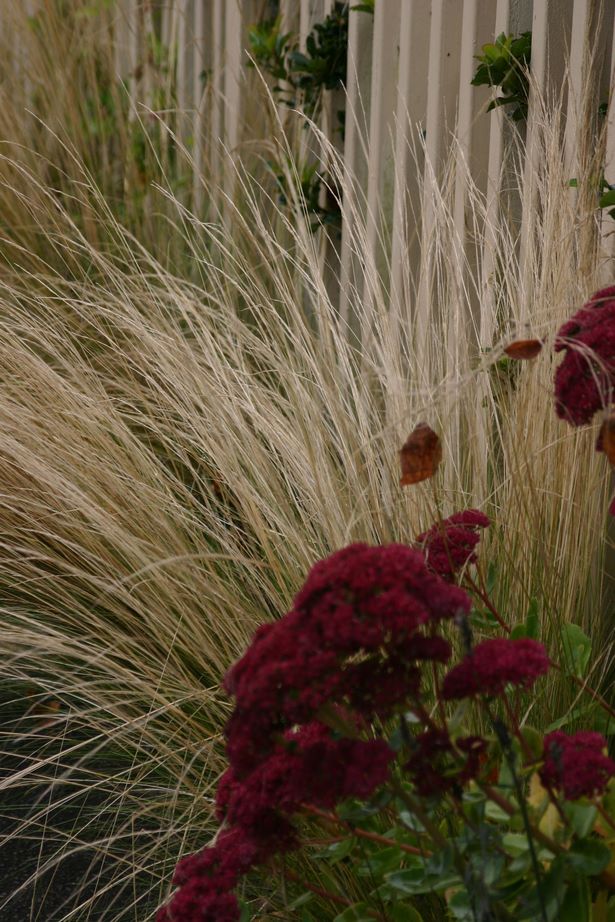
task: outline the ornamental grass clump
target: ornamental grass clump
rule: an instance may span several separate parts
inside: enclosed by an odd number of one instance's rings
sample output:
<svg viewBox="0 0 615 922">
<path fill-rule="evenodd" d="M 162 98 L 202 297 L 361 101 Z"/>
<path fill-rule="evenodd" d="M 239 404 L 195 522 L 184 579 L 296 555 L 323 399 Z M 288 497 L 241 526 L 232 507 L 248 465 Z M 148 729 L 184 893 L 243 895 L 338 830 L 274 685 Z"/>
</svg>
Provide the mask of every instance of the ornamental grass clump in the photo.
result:
<svg viewBox="0 0 615 922">
<path fill-rule="evenodd" d="M 507 920 L 586 922 L 615 907 L 615 762 L 609 757 L 606 738 L 594 729 L 570 734 L 559 729 L 566 719 L 542 732 L 527 723 L 532 697 L 551 669 L 566 670 L 536 637 L 532 620 L 512 630 L 494 602 L 481 572 L 478 550 L 482 530 L 492 523 L 479 509 L 468 509 L 439 520 L 417 536 L 414 545 L 353 543 L 314 564 L 288 612 L 277 622 L 260 626 L 244 656 L 227 673 L 225 686 L 235 705 L 225 730 L 229 766 L 219 782 L 216 803 L 221 829 L 213 844 L 180 861 L 173 881 L 177 889 L 158 914 L 158 922 L 232 922 L 269 917 L 262 881 L 279 878 L 289 910 L 320 901 L 303 919 L 326 918 L 340 921 L 423 919 L 416 900 L 428 894 L 440 917 L 478 922 Z M 578 352 L 568 352 L 556 375 L 557 414 L 581 425 L 602 406 L 604 389 L 590 388 L 591 372 L 576 366 Z M 439 435 L 421 422 L 401 449 L 402 485 L 432 479 L 443 455 Z M 359 900 L 349 898 L 333 876 L 323 888 L 305 871 L 306 862 L 340 862 L 361 893 Z M 590 327 L 606 292 L 600 292 L 559 333 L 554 346 Z M 572 671 L 569 677 L 598 704 L 607 720 L 615 717 L 615 709 Z M 606 336 L 596 341 L 608 371 L 611 347 Z M 506 354 L 526 360 L 529 355 L 511 345 Z M 597 352 L 582 359 L 590 370 L 596 368 Z M 484 637 L 475 642 L 477 625 Z"/>
</svg>

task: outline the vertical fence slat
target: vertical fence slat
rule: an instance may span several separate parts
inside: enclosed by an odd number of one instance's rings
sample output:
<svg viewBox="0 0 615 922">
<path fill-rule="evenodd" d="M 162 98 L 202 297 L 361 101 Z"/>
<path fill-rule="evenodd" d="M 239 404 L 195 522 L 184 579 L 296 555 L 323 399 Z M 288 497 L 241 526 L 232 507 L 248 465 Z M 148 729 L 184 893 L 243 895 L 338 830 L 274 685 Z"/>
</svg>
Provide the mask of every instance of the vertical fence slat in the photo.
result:
<svg viewBox="0 0 615 922">
<path fill-rule="evenodd" d="M 204 121 L 206 112 L 207 88 L 211 75 L 211 39 L 206 6 L 208 0 L 195 0 L 195 11 L 194 34 L 195 38 L 193 62 L 193 95 L 195 102 L 193 155 L 194 165 L 193 192 L 193 208 L 196 213 L 200 215 L 202 207 L 203 189 L 202 176 L 204 167 L 206 134 Z"/>
<path fill-rule="evenodd" d="M 493 337 L 493 279 L 496 263 L 501 174 L 506 142 L 505 114 L 500 110 L 478 116 L 482 90 L 470 87 L 478 46 L 503 31 L 521 32 L 531 11 L 533 41 L 530 109 L 525 140 L 520 262 L 526 266 L 532 248 L 540 145 L 540 117 L 531 100 L 537 94 L 565 93 L 563 75 L 567 60 L 569 71 L 564 139 L 567 170 L 575 175 L 581 107 L 588 95 L 588 83 L 604 86 L 607 58 L 611 63 L 611 82 L 615 77 L 614 28 L 615 0 L 578 0 L 572 5 L 553 0 L 401 0 L 377 0 L 374 17 L 351 10 L 346 101 L 347 115 L 342 168 L 357 184 L 355 194 L 348 188 L 343 206 L 340 307 L 345 314 L 350 287 L 355 284 L 353 252 L 357 246 L 355 220 L 365 221 L 368 258 L 380 269 L 386 266 L 381 220 L 384 210 L 386 229 L 390 231 L 391 297 L 407 296 L 412 264 L 419 264 L 418 246 L 411 247 L 407 232 L 408 214 L 421 212 L 423 240 L 430 236 L 430 189 L 419 203 L 414 151 L 418 122 L 424 125 L 428 158 L 423 179 L 427 186 L 449 155 L 455 116 L 460 163 L 454 187 L 454 219 L 463 264 L 475 258 L 463 242 L 469 240 L 467 197 L 468 181 L 486 193 L 486 219 L 482 247 L 479 342 L 486 347 Z M 194 199 L 197 203 L 200 174 L 206 157 L 226 194 L 233 194 L 232 169 L 224 168 L 217 151 L 221 142 L 231 154 L 237 150 L 243 132 L 247 11 L 263 10 L 266 5 L 252 6 L 252 0 L 164 0 L 156 9 L 161 18 L 161 42 L 169 46 L 179 109 L 190 113 L 189 127 L 180 132 L 186 142 L 192 138 L 195 167 Z M 133 104 L 152 100 L 155 74 L 147 71 L 148 38 L 154 27 L 153 6 L 143 0 L 117 0 L 115 8 L 115 62 L 118 75 L 128 83 Z M 334 10 L 334 0 L 281 0 L 282 29 L 298 32 L 300 48 L 316 22 Z M 615 179 L 615 107 L 611 107 L 607 129 L 606 178 Z M 335 141 L 333 110 L 338 104 L 326 94 L 320 126 Z M 595 70 L 587 69 L 587 35 L 594 39 Z M 615 251 L 615 236 L 605 218 L 604 240 Z M 599 7 L 605 11 L 599 30 L 594 25 Z M 204 93 L 203 71 L 209 75 Z"/>
<path fill-rule="evenodd" d="M 315 23 L 322 20 L 324 13 L 324 9 L 322 0 L 300 0 L 299 34 L 300 48 L 305 51 L 305 43 L 307 38 Z"/>
<path fill-rule="evenodd" d="M 493 39 L 496 13 L 491 0 L 464 0 L 461 38 L 459 84 L 459 99 L 456 138 L 456 156 L 454 218 L 460 261 L 458 276 L 462 280 L 469 265 L 473 275 L 479 258 L 475 243 L 474 227 L 469 228 L 469 222 L 474 218 L 468 202 L 468 186 L 470 182 L 483 194 L 487 194 L 488 156 L 491 113 L 486 113 L 486 103 L 491 94 L 487 88 L 472 86 L 472 80 L 476 66 L 475 54 L 484 43 Z M 472 317 L 477 337 L 480 326 L 479 311 L 480 300 L 475 291 L 470 291 Z"/>
<path fill-rule="evenodd" d="M 391 296 L 401 304 L 410 300 L 411 269 L 418 259 L 418 236 L 415 229 L 418 223 L 420 194 L 419 172 L 422 168 L 422 148 L 419 135 L 426 113 L 429 24 L 429 19 L 424 14 L 422 3 L 415 0 L 404 0 L 401 9 L 399 65 L 395 135 L 395 182 L 393 212 L 391 266 Z"/>
<path fill-rule="evenodd" d="M 228 157 L 232 157 L 238 146 L 240 135 L 242 71 L 243 59 L 243 0 L 227 0 L 225 12 L 225 26 L 224 39 L 225 43 L 224 82 L 224 141 Z M 227 197 L 232 198 L 235 178 L 231 161 L 227 160 L 224 172 L 224 190 Z"/>
<path fill-rule="evenodd" d="M 356 285 L 354 252 L 356 244 L 357 222 L 364 209 L 364 203 L 361 199 L 362 191 L 367 186 L 367 151 L 366 140 L 369 121 L 370 101 L 369 97 L 373 27 L 372 17 L 351 9 L 349 16 L 349 35 L 346 89 L 346 113 L 344 155 L 345 194 L 342 206 L 342 233 L 340 267 L 340 314 L 345 321 L 351 322 L 350 307 Z"/>
<path fill-rule="evenodd" d="M 210 151 L 210 166 L 216 189 L 219 189 L 219 179 L 222 169 L 222 154 L 221 147 L 223 143 L 224 121 L 224 73 L 223 69 L 224 51 L 224 0 L 213 0 L 211 12 L 212 74 L 210 93 L 211 132 Z"/>
<path fill-rule="evenodd" d="M 369 149 L 367 195 L 367 222 L 366 232 L 369 263 L 380 273 L 384 272 L 382 240 L 382 219 L 392 207 L 391 199 L 393 172 L 392 144 L 395 127 L 396 101 L 396 88 L 398 75 L 400 0 L 380 0 L 375 9 L 370 100 Z"/>
<path fill-rule="evenodd" d="M 604 175 L 608 182 L 615 183 L 615 15 L 610 22 L 611 42 L 611 58 L 609 104 L 607 113 L 606 140 Z M 615 223 L 608 215 L 603 214 L 601 218 L 601 226 L 602 246 L 605 257 L 615 258 Z"/>
<path fill-rule="evenodd" d="M 533 298 L 530 282 L 532 267 L 531 255 L 536 243 L 534 239 L 537 210 L 538 187 L 537 182 L 541 156 L 540 138 L 542 114 L 537 108 L 537 93 L 549 103 L 562 89 L 566 58 L 566 49 L 569 45 L 571 7 L 551 0 L 543 0 L 534 4 L 532 25 L 532 51 L 531 70 L 532 80 L 530 88 L 523 187 L 520 263 L 525 273 L 524 296 L 521 300 L 518 321 L 528 325 L 531 316 L 530 305 Z"/>
<path fill-rule="evenodd" d="M 490 122 L 488 146 L 487 179 L 485 221 L 482 261 L 481 309 L 479 324 L 479 343 L 482 348 L 489 348 L 492 344 L 494 332 L 495 305 L 496 301 L 495 280 L 499 223 L 501 219 L 500 206 L 502 171 L 504 156 L 504 124 L 505 114 L 502 108 L 498 107 L 489 113 Z M 494 30 L 495 36 L 508 32 L 510 12 L 510 0 L 498 0 L 496 9 Z"/>
<path fill-rule="evenodd" d="M 115 60 L 116 72 L 119 78 L 128 83 L 131 105 L 131 118 L 133 117 L 137 99 L 137 92 L 136 81 L 139 47 L 139 11 L 138 0 L 118 0 L 116 11 L 115 26 Z"/>
</svg>

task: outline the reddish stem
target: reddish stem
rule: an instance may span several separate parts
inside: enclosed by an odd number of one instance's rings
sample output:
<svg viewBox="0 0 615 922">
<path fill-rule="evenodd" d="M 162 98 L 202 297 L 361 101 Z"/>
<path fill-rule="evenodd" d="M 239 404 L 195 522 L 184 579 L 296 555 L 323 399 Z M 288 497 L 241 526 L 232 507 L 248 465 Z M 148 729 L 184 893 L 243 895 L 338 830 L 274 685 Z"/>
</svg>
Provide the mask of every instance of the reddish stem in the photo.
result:
<svg viewBox="0 0 615 922">
<path fill-rule="evenodd" d="M 287 868 L 283 868 L 283 873 L 285 877 L 299 884 L 304 888 L 323 898 L 340 905 L 347 907 L 353 906 L 352 902 L 336 894 L 318 887 L 301 878 L 298 874 Z"/>
<path fill-rule="evenodd" d="M 466 572 L 465 577 L 465 581 L 473 592 L 484 604 L 505 632 L 509 634 L 511 633 L 511 628 L 505 621 L 487 595 Z"/>
<path fill-rule="evenodd" d="M 330 812 L 324 811 L 309 804 L 304 803 L 300 806 L 304 811 L 348 830 L 352 835 L 381 844 L 397 846 L 400 850 L 409 854 L 429 857 L 432 852 L 408 845 L 404 843 L 399 843 L 387 837 L 351 825 L 334 814 Z"/>
</svg>

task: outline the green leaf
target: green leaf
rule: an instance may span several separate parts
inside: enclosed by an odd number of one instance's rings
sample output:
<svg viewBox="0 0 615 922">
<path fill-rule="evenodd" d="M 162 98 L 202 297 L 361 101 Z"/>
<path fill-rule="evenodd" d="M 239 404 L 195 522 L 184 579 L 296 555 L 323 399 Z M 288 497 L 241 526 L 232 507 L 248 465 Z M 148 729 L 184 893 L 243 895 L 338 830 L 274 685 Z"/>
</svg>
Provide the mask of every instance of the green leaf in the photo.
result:
<svg viewBox="0 0 615 922">
<path fill-rule="evenodd" d="M 597 876 L 608 865 L 611 859 L 611 852 L 607 845 L 596 839 L 585 839 L 583 840 L 574 842 L 567 854 L 567 859 L 574 869 L 581 874 L 589 876 Z"/>
<path fill-rule="evenodd" d="M 387 884 L 395 889 L 404 893 L 416 895 L 425 893 L 442 891 L 461 883 L 460 879 L 456 874 L 432 875 L 426 876 L 423 868 L 409 868 L 386 875 Z"/>
<path fill-rule="evenodd" d="M 593 804 L 574 803 L 570 802 L 563 805 L 563 809 L 573 831 L 580 839 L 584 839 L 591 831 L 594 825 L 598 810 Z"/>
<path fill-rule="evenodd" d="M 347 857 L 352 851 L 356 843 L 355 837 L 350 837 L 340 842 L 337 842 L 327 847 L 328 848 L 314 857 L 321 857 L 326 858 L 328 864 L 333 865 Z"/>
<path fill-rule="evenodd" d="M 336 916 L 333 922 L 374 922 L 375 916 L 370 910 L 368 903 L 362 902 L 349 907 L 344 911 Z"/>
<path fill-rule="evenodd" d="M 510 815 L 506 812 L 494 802 L 489 800 L 486 804 L 485 809 L 485 813 L 488 818 L 497 823 L 506 823 L 510 822 Z"/>
<path fill-rule="evenodd" d="M 422 867 L 424 861 L 418 856 L 410 856 L 397 845 L 394 845 L 375 850 L 365 857 L 364 861 L 357 869 L 357 874 L 362 877 L 381 877 L 385 874 L 399 869 L 404 863 Z"/>
<path fill-rule="evenodd" d="M 565 897 L 559 911 L 558 922 L 590 922 L 591 916 L 591 903 L 590 890 L 588 882 L 584 877 L 577 875 L 569 885 L 566 891 Z"/>
<path fill-rule="evenodd" d="M 601 194 L 599 201 L 599 207 L 602 208 L 610 206 L 615 205 L 615 189 L 611 189 L 602 195 Z"/>
<path fill-rule="evenodd" d="M 308 903 L 313 899 L 314 895 L 312 892 L 305 892 L 299 896 L 294 900 L 286 906 L 290 910 L 294 910 L 300 908 Z M 243 922 L 243 919 L 240 921 Z"/>
<path fill-rule="evenodd" d="M 397 905 L 388 906 L 386 912 L 386 918 L 392 922 L 424 922 L 423 917 L 415 908 L 408 905 L 397 904 Z"/>
<path fill-rule="evenodd" d="M 591 641 L 578 625 L 572 623 L 568 623 L 563 626 L 561 630 L 566 660 L 566 665 L 570 674 L 576 675 L 578 677 L 583 677 L 587 670 L 589 664 L 591 653 Z"/>
<path fill-rule="evenodd" d="M 540 892 L 537 885 L 530 893 L 528 899 L 523 901 L 523 909 L 518 915 L 519 922 L 527 920 L 534 922 L 542 922 L 543 917 L 541 907 L 544 903 L 548 922 L 555 922 L 558 918 L 558 913 L 565 894 L 565 862 L 558 857 L 552 864 L 548 872 L 541 875 Z"/>
<path fill-rule="evenodd" d="M 452 896 L 448 902 L 447 906 L 453 918 L 465 922 L 471 922 L 475 917 L 469 895 L 466 890 L 460 890 Z"/>
<path fill-rule="evenodd" d="M 243 899 L 240 903 L 240 913 L 239 922 L 249 922 L 252 918 L 252 912 L 250 907 Z"/>
<path fill-rule="evenodd" d="M 538 639 L 540 631 L 539 614 L 539 603 L 537 598 L 533 597 L 530 601 L 525 623 L 526 627 L 526 636 L 533 639 Z"/>
<path fill-rule="evenodd" d="M 502 844 L 506 850 L 511 856 L 515 857 L 529 851 L 529 845 L 527 835 L 524 833 L 506 833 L 502 839 Z"/>
</svg>

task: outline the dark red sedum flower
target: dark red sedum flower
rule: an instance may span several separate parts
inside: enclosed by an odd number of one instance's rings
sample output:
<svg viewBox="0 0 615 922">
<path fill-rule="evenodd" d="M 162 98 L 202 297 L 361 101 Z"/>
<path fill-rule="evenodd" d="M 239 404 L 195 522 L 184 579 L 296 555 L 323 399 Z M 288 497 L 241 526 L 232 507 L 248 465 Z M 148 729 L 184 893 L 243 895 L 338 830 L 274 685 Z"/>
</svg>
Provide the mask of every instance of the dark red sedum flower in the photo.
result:
<svg viewBox="0 0 615 922">
<path fill-rule="evenodd" d="M 501 694 L 509 683 L 527 688 L 531 687 L 537 678 L 548 671 L 550 662 L 545 649 L 542 644 L 527 638 L 514 639 L 502 638 L 494 638 L 481 643 L 443 678 L 442 695 L 444 699 L 459 699 L 481 694 L 491 696 Z"/>
<path fill-rule="evenodd" d="M 417 544 L 424 554 L 428 567 L 445 580 L 452 580 L 463 567 L 477 560 L 475 550 L 480 538 L 479 530 L 490 525 L 490 519 L 478 510 L 470 509 L 455 514 L 444 520 L 435 524 L 428 530 L 417 537 Z"/>
<path fill-rule="evenodd" d="M 387 717 L 419 692 L 421 662 L 449 662 L 451 645 L 435 632 L 440 620 L 469 612 L 471 599 L 458 587 L 446 582 L 428 568 L 423 554 L 405 545 L 371 546 L 356 543 L 315 564 L 289 613 L 279 621 L 259 628 L 246 654 L 229 671 L 225 684 L 236 705 L 226 728 L 229 768 L 219 783 L 217 798 L 218 815 L 225 827 L 213 845 L 180 861 L 173 882 L 178 888 L 167 907 L 160 912 L 158 922 L 236 922 L 240 909 L 233 891 L 247 870 L 299 845 L 295 817 L 305 804 L 329 810 L 350 797 L 367 798 L 387 780 L 394 753 L 384 740 L 357 736 L 373 718 Z M 474 758 L 470 752 L 459 771 Z"/>
<path fill-rule="evenodd" d="M 567 800 L 576 800 L 582 797 L 590 797 L 604 793 L 609 780 L 615 776 L 615 762 L 605 754 L 607 743 L 601 734 L 588 731 L 583 731 L 570 735 L 559 730 L 546 735 L 544 741 L 544 762 L 540 774 L 542 782 L 548 787 L 559 790 Z"/>
<path fill-rule="evenodd" d="M 590 422 L 595 413 L 612 402 L 615 389 L 615 286 L 597 291 L 591 298 L 558 332 L 555 343 L 555 351 L 565 351 L 565 356 L 555 375 L 555 390 L 556 410 L 559 417 L 576 426 L 584 425 Z"/>
<path fill-rule="evenodd" d="M 269 756 L 275 737 L 289 727 L 311 721 L 325 705 L 347 703 L 355 707 L 366 707 L 371 716 L 386 717 L 403 698 L 417 691 L 418 674 L 411 661 L 432 658 L 441 662 L 451 654 L 447 642 L 424 635 L 422 629 L 432 629 L 439 621 L 470 610 L 470 598 L 459 588 L 445 582 L 427 568 L 423 554 L 405 545 L 370 546 L 356 543 L 315 564 L 294 604 L 294 609 L 277 623 L 260 628 L 249 650 L 231 669 L 226 680 L 227 690 L 236 697 L 236 707 L 227 727 L 227 752 L 232 766 L 239 774 L 250 771 L 256 762 Z"/>
</svg>

